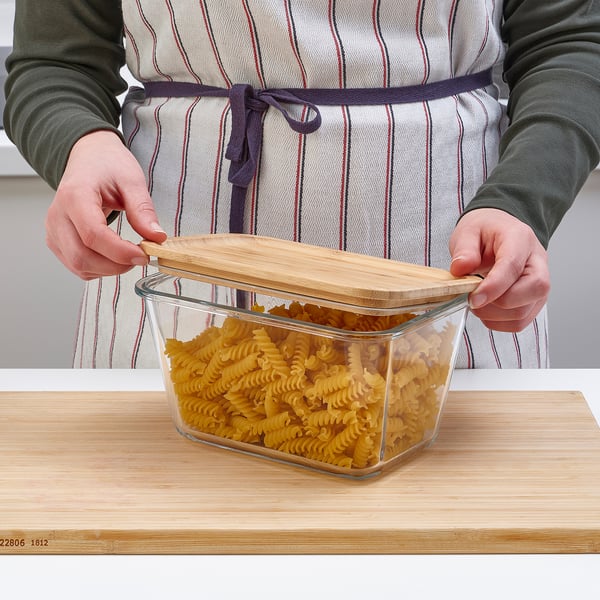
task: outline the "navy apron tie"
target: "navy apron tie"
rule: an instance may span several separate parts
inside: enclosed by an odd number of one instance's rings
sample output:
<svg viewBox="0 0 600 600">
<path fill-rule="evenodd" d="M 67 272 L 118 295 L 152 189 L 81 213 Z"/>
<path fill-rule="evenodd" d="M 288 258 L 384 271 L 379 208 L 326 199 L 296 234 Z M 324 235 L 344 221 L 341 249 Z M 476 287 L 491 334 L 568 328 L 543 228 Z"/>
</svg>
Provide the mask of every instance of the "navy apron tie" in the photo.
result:
<svg viewBox="0 0 600 600">
<path fill-rule="evenodd" d="M 230 89 L 187 82 L 156 81 L 144 82 L 145 97 L 228 97 L 230 101 L 232 120 L 231 132 L 225 156 L 231 162 L 228 177 L 232 190 L 229 229 L 231 233 L 242 233 L 246 191 L 255 174 L 262 146 L 262 116 L 271 106 L 283 115 L 291 129 L 301 134 L 308 134 L 317 130 L 321 123 L 321 115 L 317 105 L 337 105 L 341 106 L 398 104 L 433 100 L 451 96 L 488 86 L 492 83 L 492 72 L 489 70 L 421 85 L 383 88 L 302 88 L 256 89 L 248 84 L 234 84 Z M 285 108 L 285 104 L 303 106 L 310 109 L 314 115 L 311 119 L 304 121 L 293 118 Z"/>
</svg>

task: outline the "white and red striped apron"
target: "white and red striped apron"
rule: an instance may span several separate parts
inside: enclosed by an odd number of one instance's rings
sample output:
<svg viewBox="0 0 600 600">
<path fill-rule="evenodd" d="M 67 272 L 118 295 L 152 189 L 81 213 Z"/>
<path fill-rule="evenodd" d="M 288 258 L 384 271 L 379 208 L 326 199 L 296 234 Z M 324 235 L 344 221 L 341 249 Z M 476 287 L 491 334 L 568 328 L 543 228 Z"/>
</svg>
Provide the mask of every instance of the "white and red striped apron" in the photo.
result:
<svg viewBox="0 0 600 600">
<path fill-rule="evenodd" d="M 306 134 L 295 131 L 281 111 L 271 108 L 260 114 L 262 143 L 246 193 L 240 228 L 245 232 L 289 239 L 410 262 L 449 268 L 448 239 L 462 210 L 495 165 L 505 114 L 493 84 L 431 100 L 367 105 L 318 105 L 319 127 Z M 501 0 L 240 0 L 232 3 L 219 0 L 123 0 L 128 68 L 141 83 L 184 82 L 228 90 L 241 83 L 255 90 L 407 87 L 434 83 L 486 71 L 502 60 Z M 146 95 L 140 90 L 130 93 L 124 107 L 123 127 L 127 142 L 144 169 L 160 222 L 170 236 L 229 231 L 232 187 L 228 177 L 231 164 L 226 155 L 235 116 L 228 95 L 209 96 Z M 158 359 L 141 299 L 134 292 L 134 282 L 148 271 L 135 269 L 124 275 L 88 282 L 84 296 L 74 366 L 103 368 L 158 367 Z M 545 310 L 525 331 L 515 334 L 491 332 L 470 314 L 458 356 L 457 368 L 539 368 L 548 366 Z M 295 122 L 310 122 L 316 114 L 306 103 L 285 103 L 286 115 Z M 116 225 L 123 236 L 138 242 L 139 238 L 122 218 Z"/>
</svg>

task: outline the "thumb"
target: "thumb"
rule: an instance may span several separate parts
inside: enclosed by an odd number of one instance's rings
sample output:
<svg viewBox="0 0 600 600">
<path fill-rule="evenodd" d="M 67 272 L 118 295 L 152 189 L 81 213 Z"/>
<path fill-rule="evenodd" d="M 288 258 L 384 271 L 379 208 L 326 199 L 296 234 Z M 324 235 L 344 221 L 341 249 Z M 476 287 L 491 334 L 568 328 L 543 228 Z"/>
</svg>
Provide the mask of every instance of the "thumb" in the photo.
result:
<svg viewBox="0 0 600 600">
<path fill-rule="evenodd" d="M 124 204 L 127 220 L 135 231 L 143 238 L 159 243 L 163 242 L 167 238 L 167 234 L 159 223 L 157 215 L 155 211 L 153 203 L 145 185 L 126 188 L 121 190 L 122 195 L 125 200 Z"/>
<path fill-rule="evenodd" d="M 473 274 L 481 264 L 481 260 L 474 255 L 467 255 L 464 253 L 453 256 L 450 265 L 450 273 L 456 277 L 462 277 L 466 275 Z"/>
<path fill-rule="evenodd" d="M 482 263 L 482 258 L 480 248 L 480 240 L 479 235 L 467 230 L 462 230 L 459 235 L 453 234 L 450 241 L 450 248 L 451 256 L 450 271 L 453 276 L 461 277 L 476 272 Z"/>
</svg>

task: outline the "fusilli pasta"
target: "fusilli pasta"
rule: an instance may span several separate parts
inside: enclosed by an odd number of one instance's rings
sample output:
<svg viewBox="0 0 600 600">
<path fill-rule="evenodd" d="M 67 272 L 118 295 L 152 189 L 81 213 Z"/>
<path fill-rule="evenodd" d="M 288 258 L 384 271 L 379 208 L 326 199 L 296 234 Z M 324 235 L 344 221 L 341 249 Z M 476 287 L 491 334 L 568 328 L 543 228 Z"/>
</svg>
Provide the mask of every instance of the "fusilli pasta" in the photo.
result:
<svg viewBox="0 0 600 600">
<path fill-rule="evenodd" d="M 228 316 L 220 327 L 211 326 L 190 341 L 166 339 L 165 352 L 170 362 L 170 375 L 177 398 L 180 416 L 186 426 L 205 433 L 265 447 L 347 469 L 365 469 L 397 455 L 422 441 L 435 426 L 439 411 L 440 393 L 447 380 L 454 333 L 450 324 L 438 331 L 431 325 L 405 335 L 389 336 L 383 341 L 367 335 L 350 342 L 339 337 L 275 327 Z M 270 310 L 271 314 L 355 332 L 381 332 L 397 326 L 415 317 L 412 313 L 382 316 L 364 315 L 293 302 Z"/>
</svg>

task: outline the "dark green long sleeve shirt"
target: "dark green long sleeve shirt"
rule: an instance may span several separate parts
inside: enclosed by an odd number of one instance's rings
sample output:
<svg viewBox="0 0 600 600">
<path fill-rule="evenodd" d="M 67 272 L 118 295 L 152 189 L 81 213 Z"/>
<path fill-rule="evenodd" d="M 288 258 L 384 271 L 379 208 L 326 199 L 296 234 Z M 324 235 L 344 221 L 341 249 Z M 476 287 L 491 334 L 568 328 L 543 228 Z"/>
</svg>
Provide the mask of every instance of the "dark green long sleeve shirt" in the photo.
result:
<svg viewBox="0 0 600 600">
<path fill-rule="evenodd" d="M 600 0 L 504 0 L 502 34 L 507 46 L 505 77 L 510 93 L 508 108 L 510 124 L 501 141 L 499 162 L 466 208 L 492 207 L 507 211 L 530 225 L 545 246 L 590 173 L 600 161 Z M 120 0 L 94 0 L 85 2 L 69 0 L 18 0 L 16 9 L 13 52 L 7 61 L 6 104 L 4 125 L 8 135 L 35 170 L 55 189 L 58 185 L 73 145 L 82 135 L 98 129 L 118 130 L 120 108 L 116 97 L 127 89 L 119 69 L 125 64 Z"/>
</svg>

